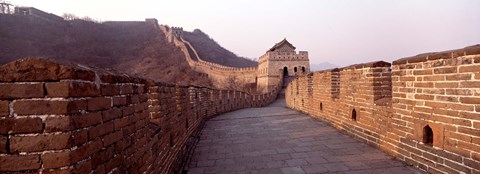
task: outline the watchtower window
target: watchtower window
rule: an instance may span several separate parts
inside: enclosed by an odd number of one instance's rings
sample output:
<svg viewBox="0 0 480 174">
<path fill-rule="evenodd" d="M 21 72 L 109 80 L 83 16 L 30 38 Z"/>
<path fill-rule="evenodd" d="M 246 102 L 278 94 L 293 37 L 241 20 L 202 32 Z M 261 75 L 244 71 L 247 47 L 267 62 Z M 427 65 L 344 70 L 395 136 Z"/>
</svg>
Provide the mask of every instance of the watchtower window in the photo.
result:
<svg viewBox="0 0 480 174">
<path fill-rule="evenodd" d="M 305 71 L 305 67 L 302 66 L 302 73 L 306 72 Z"/>
<path fill-rule="evenodd" d="M 320 111 L 323 111 L 323 105 L 324 104 L 320 103 Z"/>
<path fill-rule="evenodd" d="M 294 71 L 296 74 L 297 70 L 297 67 L 294 67 Z"/>
<path fill-rule="evenodd" d="M 356 111 L 354 108 L 352 111 L 352 116 L 351 117 L 353 121 L 356 121 L 357 116 Z"/>
<path fill-rule="evenodd" d="M 285 67 L 283 69 L 283 74 L 284 76 L 288 76 L 288 69 L 289 68 Z"/>
<path fill-rule="evenodd" d="M 423 143 L 427 145 L 432 146 L 433 144 L 433 132 L 431 128 L 430 129 L 429 125 L 428 125 L 423 128 Z"/>
</svg>

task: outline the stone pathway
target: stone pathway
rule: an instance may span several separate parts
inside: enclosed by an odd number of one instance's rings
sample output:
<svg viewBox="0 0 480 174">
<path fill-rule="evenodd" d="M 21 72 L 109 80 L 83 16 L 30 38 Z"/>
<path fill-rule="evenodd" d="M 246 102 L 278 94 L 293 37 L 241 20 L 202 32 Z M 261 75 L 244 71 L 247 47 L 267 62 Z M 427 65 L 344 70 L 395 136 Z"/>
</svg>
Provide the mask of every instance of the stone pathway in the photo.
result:
<svg viewBox="0 0 480 174">
<path fill-rule="evenodd" d="M 283 173 L 287 174 L 322 173 L 423 173 L 418 170 L 405 164 L 374 148 L 339 132 L 325 123 L 317 121 L 304 114 L 285 108 L 285 99 L 279 99 L 268 107 L 244 109 L 220 115 L 209 120 L 202 131 L 201 139 L 196 148 L 190 164 L 188 173 L 194 174 L 225 173 L 254 173 L 265 174 L 270 173 L 274 174 Z"/>
</svg>

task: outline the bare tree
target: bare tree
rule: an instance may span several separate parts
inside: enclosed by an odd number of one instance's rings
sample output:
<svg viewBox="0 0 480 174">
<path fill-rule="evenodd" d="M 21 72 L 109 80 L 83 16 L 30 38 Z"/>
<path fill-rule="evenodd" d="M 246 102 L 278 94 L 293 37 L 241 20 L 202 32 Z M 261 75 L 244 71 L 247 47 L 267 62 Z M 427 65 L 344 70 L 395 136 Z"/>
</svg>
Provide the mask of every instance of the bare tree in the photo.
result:
<svg viewBox="0 0 480 174">
<path fill-rule="evenodd" d="M 61 16 L 65 19 L 63 20 L 72 20 L 79 19 L 79 17 L 73 14 L 69 13 L 65 13 Z"/>
</svg>

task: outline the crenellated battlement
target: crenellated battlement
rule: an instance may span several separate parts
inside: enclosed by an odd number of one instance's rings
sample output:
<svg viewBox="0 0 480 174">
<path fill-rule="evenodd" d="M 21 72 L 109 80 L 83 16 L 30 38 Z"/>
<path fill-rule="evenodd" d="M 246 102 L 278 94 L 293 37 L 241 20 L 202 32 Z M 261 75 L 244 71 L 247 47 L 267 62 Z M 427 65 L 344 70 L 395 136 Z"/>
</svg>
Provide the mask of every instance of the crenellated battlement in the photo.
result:
<svg viewBox="0 0 480 174">
<path fill-rule="evenodd" d="M 0 173 L 49 173 L 53 172 L 70 173 L 116 173 L 181 173 L 189 157 L 188 152 L 196 142 L 199 131 L 206 120 L 218 114 L 249 107 L 262 107 L 275 100 L 281 86 L 267 93 L 256 95 L 239 91 L 223 90 L 205 87 L 163 83 L 114 71 L 94 68 L 76 64 L 61 64 L 47 59 L 23 59 L 0 66 Z"/>
<path fill-rule="evenodd" d="M 430 173 L 480 173 L 480 157 L 478 140 L 480 140 L 480 94 L 480 44 L 461 49 L 436 53 L 428 53 L 397 60 L 391 63 L 380 61 L 353 65 L 342 68 L 321 71 L 298 77 L 289 84 L 285 92 L 288 107 L 310 114 L 314 118 L 328 122 L 334 127 L 381 149 L 395 157 Z"/>
</svg>

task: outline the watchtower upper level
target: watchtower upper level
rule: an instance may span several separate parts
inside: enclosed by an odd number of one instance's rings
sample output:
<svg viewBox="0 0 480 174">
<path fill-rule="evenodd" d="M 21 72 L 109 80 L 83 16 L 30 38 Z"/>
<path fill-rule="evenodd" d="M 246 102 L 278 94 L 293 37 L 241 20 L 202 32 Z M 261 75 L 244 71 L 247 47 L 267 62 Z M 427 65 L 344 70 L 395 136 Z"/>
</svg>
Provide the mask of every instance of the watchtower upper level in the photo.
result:
<svg viewBox="0 0 480 174">
<path fill-rule="evenodd" d="M 175 37 L 179 38 L 183 36 L 183 28 L 181 27 L 171 27 L 172 31 L 172 33 Z"/>
<path fill-rule="evenodd" d="M 284 38 L 281 42 L 277 43 L 271 48 L 263 55 L 259 58 L 259 63 L 269 60 L 272 61 L 308 61 L 308 52 L 306 51 L 302 51 L 296 52 L 296 47 L 294 46 L 289 42 L 285 39 Z"/>
</svg>

